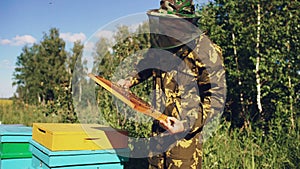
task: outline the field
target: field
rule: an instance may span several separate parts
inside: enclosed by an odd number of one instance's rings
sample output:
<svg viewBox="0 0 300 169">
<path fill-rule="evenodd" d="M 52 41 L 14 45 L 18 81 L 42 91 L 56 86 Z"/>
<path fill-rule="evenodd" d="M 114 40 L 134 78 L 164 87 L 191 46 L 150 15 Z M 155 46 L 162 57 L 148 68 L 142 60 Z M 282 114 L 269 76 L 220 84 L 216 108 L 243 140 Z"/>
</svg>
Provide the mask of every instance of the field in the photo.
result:
<svg viewBox="0 0 300 169">
<path fill-rule="evenodd" d="M 40 107 L 19 103 L 14 103 L 13 100 L 4 99 L 0 99 L 0 123 L 3 124 L 23 124 L 27 126 L 31 126 L 33 124 L 31 123 L 40 122 L 58 122 L 58 118 L 54 116 L 50 117 L 49 116 L 45 116 L 44 112 L 46 111 L 46 108 L 41 106 Z"/>
<path fill-rule="evenodd" d="M 300 154 L 300 141 L 299 130 L 292 129 L 287 127 L 283 128 L 282 122 L 278 121 L 272 126 L 270 126 L 270 133 L 265 134 L 259 129 L 253 129 L 250 127 L 246 129 L 232 129 L 230 122 L 223 122 L 212 136 L 204 142 L 203 149 L 203 168 L 248 168 L 252 169 L 259 168 L 299 168 Z M 30 106 L 19 103 L 14 103 L 10 100 L 0 100 L 0 120 L 2 124 L 23 124 L 30 126 L 35 122 L 57 122 L 60 120 L 55 116 L 45 116 L 45 108 L 43 107 Z M 126 169 L 144 169 L 147 165 L 147 159 L 131 159 L 125 166 Z"/>
<path fill-rule="evenodd" d="M 0 99 L 0 104 L 1 106 L 12 105 L 13 104 L 13 100 L 7 99 Z"/>
</svg>

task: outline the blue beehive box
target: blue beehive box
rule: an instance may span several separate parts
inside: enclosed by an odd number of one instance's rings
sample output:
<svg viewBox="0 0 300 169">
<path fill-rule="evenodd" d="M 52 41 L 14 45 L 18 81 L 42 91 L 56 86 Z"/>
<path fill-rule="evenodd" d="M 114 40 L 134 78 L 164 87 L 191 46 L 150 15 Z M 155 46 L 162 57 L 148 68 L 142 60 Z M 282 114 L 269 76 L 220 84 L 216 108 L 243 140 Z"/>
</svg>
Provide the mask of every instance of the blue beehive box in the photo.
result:
<svg viewBox="0 0 300 169">
<path fill-rule="evenodd" d="M 32 169 L 31 165 L 32 163 L 32 158 L 17 158 L 13 159 L 1 159 L 0 168 L 1 169 Z"/>
<path fill-rule="evenodd" d="M 32 134 L 32 128 L 17 124 L 18 125 L 0 125 L 0 168 L 3 169 L 29 169 L 31 166 L 31 158 L 32 154 L 29 149 L 29 141 L 31 140 Z"/>
<path fill-rule="evenodd" d="M 35 141 L 31 139 L 30 144 L 30 148 L 33 154 L 32 159 L 32 167 L 35 169 L 81 169 L 123 169 L 123 163 L 128 160 L 127 158 L 117 155 L 123 152 L 125 156 L 127 152 L 128 154 L 128 149 L 108 150 L 82 150 L 60 151 L 52 151 Z"/>
</svg>

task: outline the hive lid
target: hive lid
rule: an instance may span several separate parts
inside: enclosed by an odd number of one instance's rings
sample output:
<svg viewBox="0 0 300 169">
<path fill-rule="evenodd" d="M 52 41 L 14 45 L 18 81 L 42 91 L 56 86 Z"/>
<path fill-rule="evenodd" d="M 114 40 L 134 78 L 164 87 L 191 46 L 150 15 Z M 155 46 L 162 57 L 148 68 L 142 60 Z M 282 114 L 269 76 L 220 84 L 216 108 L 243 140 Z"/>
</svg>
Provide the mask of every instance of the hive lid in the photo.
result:
<svg viewBox="0 0 300 169">
<path fill-rule="evenodd" d="M 23 125 L 19 124 L 15 124 L 17 125 L 0 125 L 0 136 L 4 136 L 9 135 L 9 136 L 13 135 L 24 136 L 31 136 L 32 134 L 32 129 L 31 127 L 27 127 Z"/>
</svg>

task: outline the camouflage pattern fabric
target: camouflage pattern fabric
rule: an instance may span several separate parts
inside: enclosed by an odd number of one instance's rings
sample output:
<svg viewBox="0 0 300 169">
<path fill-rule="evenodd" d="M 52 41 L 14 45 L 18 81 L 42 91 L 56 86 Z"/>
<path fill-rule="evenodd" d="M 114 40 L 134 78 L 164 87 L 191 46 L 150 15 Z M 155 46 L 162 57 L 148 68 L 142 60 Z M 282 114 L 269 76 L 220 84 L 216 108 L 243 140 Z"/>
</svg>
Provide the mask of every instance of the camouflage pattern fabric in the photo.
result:
<svg viewBox="0 0 300 169">
<path fill-rule="evenodd" d="M 138 74 L 130 80 L 132 84 L 136 85 L 151 77 L 153 78 L 154 88 L 154 98 L 153 106 L 157 109 L 162 111 L 166 115 L 175 117 L 184 122 L 185 129 L 189 132 L 184 138 L 176 141 L 175 145 L 164 153 L 149 157 L 149 169 L 186 169 L 188 168 L 197 169 L 201 168 L 202 157 L 201 132 L 203 126 L 208 120 L 213 118 L 223 107 L 224 99 L 225 77 L 225 72 L 223 68 L 223 63 L 221 49 L 209 39 L 206 35 L 202 34 L 187 44 L 172 49 L 168 49 L 166 53 L 161 53 L 151 52 L 147 53 L 148 56 L 141 60 L 137 66 Z M 159 126 L 159 122 L 154 121 L 152 129 L 153 136 L 158 135 L 166 130 Z M 157 64 L 161 64 L 161 69 L 145 69 L 146 65 L 153 61 Z M 158 55 L 169 55 L 172 57 L 180 58 L 180 62 L 164 60 L 164 56 L 158 57 Z"/>
<path fill-rule="evenodd" d="M 159 11 L 162 13 L 173 14 L 194 14 L 195 10 L 195 9 L 194 5 L 193 0 L 163 0 L 160 2 L 160 6 L 161 6 Z"/>
</svg>

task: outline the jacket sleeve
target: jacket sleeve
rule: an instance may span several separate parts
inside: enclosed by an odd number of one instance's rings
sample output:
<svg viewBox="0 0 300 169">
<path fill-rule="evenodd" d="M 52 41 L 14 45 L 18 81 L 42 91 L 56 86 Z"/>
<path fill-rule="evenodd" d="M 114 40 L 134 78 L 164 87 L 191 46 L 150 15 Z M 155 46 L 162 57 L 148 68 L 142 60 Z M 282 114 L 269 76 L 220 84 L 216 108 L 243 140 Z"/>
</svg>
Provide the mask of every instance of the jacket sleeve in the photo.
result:
<svg viewBox="0 0 300 169">
<path fill-rule="evenodd" d="M 205 35 L 201 35 L 194 51 L 190 53 L 187 57 L 193 64 L 192 71 L 190 73 L 195 77 L 192 80 L 192 85 L 185 84 L 182 88 L 183 92 L 182 96 L 182 100 L 181 107 L 182 105 L 183 115 L 186 115 L 184 122 L 185 127 L 189 130 L 189 134 L 195 134 L 195 132 L 199 132 L 203 130 L 204 125 L 209 123 L 212 120 L 219 117 L 223 110 L 225 99 L 226 90 L 225 73 L 222 56 L 220 48 L 208 39 Z M 197 93 L 198 95 L 194 94 Z"/>
<path fill-rule="evenodd" d="M 143 57 L 144 58 L 140 60 L 136 66 L 136 74 L 130 77 L 129 78 L 130 81 L 132 85 L 131 87 L 132 87 L 141 83 L 151 77 L 152 77 L 153 73 L 153 68 L 148 64 L 152 62 L 153 58 L 154 57 L 152 53 L 145 53 Z"/>
</svg>

